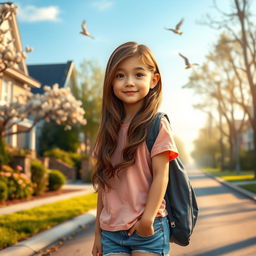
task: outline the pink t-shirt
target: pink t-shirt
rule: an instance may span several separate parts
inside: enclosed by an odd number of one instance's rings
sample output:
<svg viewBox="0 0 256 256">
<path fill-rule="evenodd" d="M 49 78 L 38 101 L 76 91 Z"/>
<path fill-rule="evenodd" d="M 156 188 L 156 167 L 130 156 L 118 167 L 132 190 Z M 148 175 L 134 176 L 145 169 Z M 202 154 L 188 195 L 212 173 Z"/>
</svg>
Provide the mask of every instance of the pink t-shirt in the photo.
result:
<svg viewBox="0 0 256 256">
<path fill-rule="evenodd" d="M 127 230 L 134 225 L 137 220 L 143 213 L 145 208 L 150 187 L 153 180 L 152 165 L 152 160 L 151 158 L 160 153 L 167 151 L 170 153 L 169 157 L 170 161 L 178 156 L 178 152 L 170 125 L 166 118 L 161 118 L 160 130 L 150 154 L 145 141 L 138 146 L 136 153 L 136 160 L 134 164 L 126 169 L 119 172 L 119 178 L 117 177 L 112 178 L 110 182 L 112 189 L 109 191 L 103 191 L 102 194 L 103 209 L 100 215 L 100 225 L 101 229 L 110 231 Z M 113 166 L 121 162 L 122 158 L 122 151 L 126 143 L 127 135 L 127 131 L 130 123 L 126 124 L 122 124 L 118 136 L 118 145 L 114 153 L 111 158 L 111 161 Z M 156 216 L 166 216 L 167 214 L 165 207 L 165 201 L 164 198 Z M 97 155 L 95 151 L 91 154 L 94 158 Z"/>
</svg>

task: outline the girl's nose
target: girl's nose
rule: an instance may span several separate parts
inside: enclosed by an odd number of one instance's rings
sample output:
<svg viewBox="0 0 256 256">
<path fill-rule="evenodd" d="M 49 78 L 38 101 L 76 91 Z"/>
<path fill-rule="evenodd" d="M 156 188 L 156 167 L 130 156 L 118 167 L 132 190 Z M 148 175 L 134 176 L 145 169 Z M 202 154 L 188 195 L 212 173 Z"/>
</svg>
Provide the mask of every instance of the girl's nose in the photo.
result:
<svg viewBox="0 0 256 256">
<path fill-rule="evenodd" d="M 126 82 L 126 86 L 134 85 L 134 79 L 133 81 L 132 77 L 128 76 Z"/>
</svg>

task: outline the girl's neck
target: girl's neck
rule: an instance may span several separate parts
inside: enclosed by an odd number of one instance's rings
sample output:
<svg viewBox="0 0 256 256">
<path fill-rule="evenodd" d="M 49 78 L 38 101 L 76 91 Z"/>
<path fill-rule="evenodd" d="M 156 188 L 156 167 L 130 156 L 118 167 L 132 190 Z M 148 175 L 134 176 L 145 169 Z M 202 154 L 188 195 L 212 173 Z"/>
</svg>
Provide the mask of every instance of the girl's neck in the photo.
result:
<svg viewBox="0 0 256 256">
<path fill-rule="evenodd" d="M 125 114 L 126 112 L 125 119 L 124 117 L 123 123 L 130 123 L 133 118 L 140 109 L 142 106 L 142 104 L 137 104 L 139 103 L 133 105 L 129 105 L 125 104 Z"/>
</svg>

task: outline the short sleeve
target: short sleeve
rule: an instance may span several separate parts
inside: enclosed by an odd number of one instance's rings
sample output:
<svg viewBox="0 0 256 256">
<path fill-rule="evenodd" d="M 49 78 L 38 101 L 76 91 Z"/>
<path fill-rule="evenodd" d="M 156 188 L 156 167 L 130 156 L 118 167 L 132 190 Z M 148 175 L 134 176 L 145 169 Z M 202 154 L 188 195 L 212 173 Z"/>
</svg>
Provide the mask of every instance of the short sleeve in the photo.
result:
<svg viewBox="0 0 256 256">
<path fill-rule="evenodd" d="M 151 158 L 158 154 L 162 153 L 163 152 L 169 151 L 169 161 L 170 161 L 176 158 L 179 154 L 174 140 L 174 136 L 170 124 L 166 118 L 164 117 L 161 119 L 159 133 L 152 148 L 151 153 Z"/>
</svg>

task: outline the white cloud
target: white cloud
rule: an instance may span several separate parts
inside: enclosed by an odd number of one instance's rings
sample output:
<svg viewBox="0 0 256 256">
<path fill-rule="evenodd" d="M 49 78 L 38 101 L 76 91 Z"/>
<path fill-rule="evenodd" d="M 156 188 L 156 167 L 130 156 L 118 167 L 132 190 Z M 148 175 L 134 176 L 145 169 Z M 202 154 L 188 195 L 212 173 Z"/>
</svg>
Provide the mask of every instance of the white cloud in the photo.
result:
<svg viewBox="0 0 256 256">
<path fill-rule="evenodd" d="M 30 5 L 26 6 L 18 6 L 18 16 L 21 21 L 29 22 L 46 21 L 60 21 L 60 19 L 58 16 L 60 12 L 59 8 L 58 6 L 38 7 Z"/>
<path fill-rule="evenodd" d="M 108 0 L 94 0 L 92 4 L 92 6 L 99 10 L 100 11 L 104 11 L 112 7 L 113 6 L 113 2 Z"/>
</svg>

